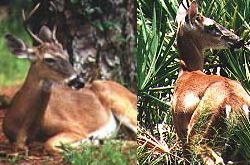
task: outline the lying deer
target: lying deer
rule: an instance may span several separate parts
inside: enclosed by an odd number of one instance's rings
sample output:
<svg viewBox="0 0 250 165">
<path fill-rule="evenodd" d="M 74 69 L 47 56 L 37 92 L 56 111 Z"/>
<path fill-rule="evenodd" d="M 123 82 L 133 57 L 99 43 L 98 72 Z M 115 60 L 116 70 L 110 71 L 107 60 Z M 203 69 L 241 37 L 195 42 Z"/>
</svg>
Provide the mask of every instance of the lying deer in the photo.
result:
<svg viewBox="0 0 250 165">
<path fill-rule="evenodd" d="M 231 113 L 242 109 L 248 114 L 250 103 L 250 98 L 249 96 L 240 83 L 221 76 L 213 75 L 207 75 L 202 72 L 204 63 L 203 51 L 212 48 L 218 49 L 233 48 L 239 48 L 243 46 L 243 41 L 236 35 L 211 19 L 204 16 L 198 12 L 198 4 L 194 1 L 189 5 L 189 1 L 183 1 L 178 8 L 176 20 L 178 24 L 177 37 L 177 46 L 180 58 L 180 69 L 174 92 L 172 103 L 172 109 L 174 125 L 178 136 L 184 143 L 189 143 L 197 133 L 194 128 L 201 116 L 203 114 L 208 111 L 209 115 L 203 126 L 205 128 L 202 135 L 202 139 L 212 139 L 214 134 L 214 130 L 219 130 L 224 123 L 223 119 L 230 117 Z M 205 153 L 200 153 L 200 155 L 206 164 L 212 164 L 216 162 L 223 163 L 223 160 L 210 149 L 208 147 Z M 206 155 L 212 155 L 216 158 L 210 158 Z"/>
<path fill-rule="evenodd" d="M 12 53 L 18 58 L 25 58 L 29 60 L 31 64 L 26 80 L 21 88 L 14 97 L 3 121 L 3 129 L 6 136 L 16 149 L 25 149 L 27 144 L 33 141 L 45 141 L 44 148 L 50 153 L 56 153 L 61 150 L 56 147 L 62 143 L 74 143 L 87 141 L 91 137 L 99 139 L 108 137 L 112 135 L 116 132 L 119 126 L 118 121 L 136 133 L 136 122 L 137 118 L 136 105 L 136 96 L 124 87 L 117 83 L 112 81 L 105 81 L 97 80 L 90 84 L 86 84 L 84 88 L 78 90 L 74 90 L 66 85 L 77 87 L 83 86 L 83 82 L 77 75 L 69 61 L 68 54 L 64 51 L 62 46 L 56 39 L 48 27 L 44 26 L 40 29 L 39 36 L 32 35 L 40 44 L 34 47 L 27 47 L 25 43 L 21 40 L 16 38 L 10 34 L 6 35 L 7 45 Z"/>
</svg>

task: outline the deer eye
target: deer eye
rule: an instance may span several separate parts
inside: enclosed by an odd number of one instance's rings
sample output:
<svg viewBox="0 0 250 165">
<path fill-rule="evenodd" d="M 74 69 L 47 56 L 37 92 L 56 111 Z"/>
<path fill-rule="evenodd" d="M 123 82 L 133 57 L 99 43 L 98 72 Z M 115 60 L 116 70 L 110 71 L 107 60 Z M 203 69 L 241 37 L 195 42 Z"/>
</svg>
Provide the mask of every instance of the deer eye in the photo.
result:
<svg viewBox="0 0 250 165">
<path fill-rule="evenodd" d="M 202 16 L 200 14 L 196 14 L 198 15 L 194 18 L 199 22 L 203 21 L 202 20 Z"/>
<path fill-rule="evenodd" d="M 204 27 L 204 28 L 206 32 L 212 35 L 220 35 L 221 34 L 219 30 L 218 29 L 215 24 L 210 25 Z"/>
<path fill-rule="evenodd" d="M 215 25 L 214 24 L 212 25 L 207 26 L 207 30 L 211 31 L 215 30 Z"/>
<path fill-rule="evenodd" d="M 56 63 L 56 60 L 53 58 L 44 58 L 44 62 L 47 64 L 52 65 Z"/>
</svg>

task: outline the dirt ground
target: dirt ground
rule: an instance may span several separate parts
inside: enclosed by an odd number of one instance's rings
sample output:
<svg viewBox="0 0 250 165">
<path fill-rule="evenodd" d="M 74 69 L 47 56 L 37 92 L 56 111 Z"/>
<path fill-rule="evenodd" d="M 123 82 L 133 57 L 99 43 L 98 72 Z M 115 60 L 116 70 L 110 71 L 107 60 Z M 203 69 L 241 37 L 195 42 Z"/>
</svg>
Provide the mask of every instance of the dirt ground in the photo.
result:
<svg viewBox="0 0 250 165">
<path fill-rule="evenodd" d="M 15 86 L 17 87 L 12 87 L 1 89 L 0 87 L 0 165 L 11 165 L 15 164 L 22 165 L 64 165 L 67 163 L 64 163 L 62 157 L 60 156 L 53 157 L 48 155 L 43 152 L 43 149 L 41 144 L 33 144 L 30 148 L 32 149 L 28 151 L 28 155 L 25 156 L 25 153 L 16 153 L 11 150 L 11 146 L 8 142 L 8 141 L 4 135 L 2 129 L 2 123 L 6 109 L 4 106 L 5 106 L 7 102 L 9 102 L 11 98 L 15 93 L 18 90 L 19 86 Z"/>
</svg>

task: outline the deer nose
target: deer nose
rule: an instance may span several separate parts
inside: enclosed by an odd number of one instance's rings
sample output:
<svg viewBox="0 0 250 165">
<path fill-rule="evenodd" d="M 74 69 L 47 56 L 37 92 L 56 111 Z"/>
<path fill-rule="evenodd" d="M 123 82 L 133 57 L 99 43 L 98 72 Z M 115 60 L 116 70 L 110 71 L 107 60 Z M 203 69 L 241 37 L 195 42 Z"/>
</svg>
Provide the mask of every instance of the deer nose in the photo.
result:
<svg viewBox="0 0 250 165">
<path fill-rule="evenodd" d="M 85 86 L 85 82 L 83 78 L 79 75 L 74 74 L 74 75 L 67 79 L 66 80 L 67 85 L 74 89 L 79 89 L 84 87 Z"/>
<path fill-rule="evenodd" d="M 234 49 L 238 49 L 244 46 L 244 40 L 241 38 L 239 38 L 235 43 L 233 46 Z"/>
<path fill-rule="evenodd" d="M 230 36 L 227 40 L 227 44 L 228 44 L 230 49 L 238 49 L 243 47 L 244 45 L 245 44 L 243 39 L 237 36 L 238 37 L 234 37 L 230 38 Z"/>
</svg>

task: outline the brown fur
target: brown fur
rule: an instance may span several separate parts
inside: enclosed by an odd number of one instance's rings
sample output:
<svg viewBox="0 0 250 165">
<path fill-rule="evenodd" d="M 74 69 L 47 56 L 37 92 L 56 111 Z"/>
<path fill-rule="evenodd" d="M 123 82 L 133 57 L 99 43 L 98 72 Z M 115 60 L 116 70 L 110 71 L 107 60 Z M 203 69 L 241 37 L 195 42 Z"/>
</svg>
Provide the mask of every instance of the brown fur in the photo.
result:
<svg viewBox="0 0 250 165">
<path fill-rule="evenodd" d="M 175 89 L 174 98 L 173 102 L 175 103 L 173 106 L 174 123 L 178 136 L 182 139 L 187 140 L 188 134 L 197 120 L 200 113 L 201 108 L 210 108 L 213 113 L 217 113 L 216 111 L 220 110 L 225 108 L 225 105 L 230 105 L 234 110 L 238 110 L 244 104 L 250 105 L 250 99 L 249 95 L 245 92 L 243 88 L 238 82 L 228 79 L 224 77 L 213 75 L 206 75 L 200 71 L 187 72 L 185 71 L 178 79 L 176 83 Z M 183 98 L 191 92 L 199 98 L 199 102 L 194 105 L 194 106 L 187 109 Z"/>
<path fill-rule="evenodd" d="M 136 106 L 136 96 L 127 89 L 116 82 L 110 81 L 104 81 L 98 80 L 86 85 L 85 87 L 79 90 L 74 90 L 62 83 L 64 81 L 76 74 L 76 72 L 68 60 L 68 55 L 63 50 L 61 45 L 57 42 L 45 42 L 36 47 L 30 48 L 26 48 L 24 44 L 8 34 L 7 39 L 10 50 L 14 50 L 13 53 L 17 52 L 17 58 L 22 54 L 28 54 L 27 58 L 32 61 L 28 75 L 21 89 L 16 94 L 12 100 L 10 107 L 7 112 L 3 122 L 3 130 L 10 142 L 14 145 L 14 149 L 24 149 L 29 142 L 36 141 L 45 141 L 45 149 L 50 153 L 56 153 L 60 149 L 56 147 L 61 143 L 72 143 L 88 139 L 91 133 L 95 132 L 102 128 L 109 123 L 114 116 L 124 125 L 136 133 L 136 119 L 137 115 Z M 56 41 L 45 36 L 44 38 L 49 41 Z M 40 31 L 48 31 L 47 27 Z M 45 61 L 50 59 L 50 63 Z"/>
<path fill-rule="evenodd" d="M 53 153 L 56 149 L 55 146 L 59 144 L 59 141 L 71 143 L 86 138 L 88 134 L 102 127 L 109 119 L 112 113 L 126 117 L 130 120 L 132 124 L 136 127 L 136 96 L 119 84 L 111 81 L 96 81 L 84 88 L 76 91 L 65 86 L 56 84 L 52 86 L 50 91 L 43 91 L 43 86 L 40 85 L 41 82 L 34 79 L 36 75 L 30 73 L 25 83 L 12 100 L 11 106 L 7 112 L 3 124 L 3 128 L 6 135 L 11 142 L 14 142 L 17 148 L 22 148 L 27 144 L 25 142 L 46 140 L 45 144 L 46 150 Z"/>
<path fill-rule="evenodd" d="M 176 82 L 172 103 L 172 110 L 174 125 L 178 136 L 186 146 L 190 145 L 196 137 L 200 137 L 201 143 L 214 137 L 216 131 L 225 131 L 226 129 L 225 125 L 226 115 L 226 106 L 230 106 L 233 113 L 234 112 L 240 110 L 244 104 L 250 107 L 250 97 L 240 84 L 240 83 L 221 76 L 211 75 L 207 75 L 202 72 L 204 63 L 203 50 L 210 48 L 228 48 L 227 39 L 222 39 L 226 35 L 230 43 L 233 41 L 236 45 L 240 45 L 240 38 L 217 23 L 210 20 L 198 13 L 194 13 L 197 8 L 196 2 L 192 2 L 191 7 L 185 12 L 181 5 L 178 10 L 179 15 L 177 15 L 178 26 L 177 33 L 177 45 L 180 56 L 180 70 L 178 78 Z M 200 146 L 194 146 L 198 149 L 198 153 L 205 164 L 212 164 L 223 163 L 223 160 L 207 145 Z M 214 26 L 221 30 L 221 36 L 205 30 L 205 26 L 201 22 L 205 23 L 205 19 L 209 25 L 210 24 L 214 23 Z M 202 115 L 208 112 L 208 118 L 202 126 L 204 132 L 198 132 L 194 129 Z M 188 14 L 193 21 L 192 26 L 184 20 L 180 20 L 186 16 L 182 14 Z M 199 25 L 194 22 L 199 21 Z M 216 161 L 212 160 L 211 155 Z M 197 21 L 196 16 L 199 16 Z"/>
</svg>

